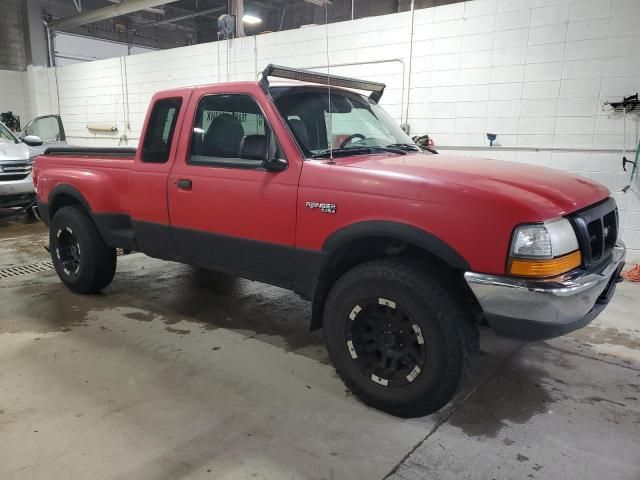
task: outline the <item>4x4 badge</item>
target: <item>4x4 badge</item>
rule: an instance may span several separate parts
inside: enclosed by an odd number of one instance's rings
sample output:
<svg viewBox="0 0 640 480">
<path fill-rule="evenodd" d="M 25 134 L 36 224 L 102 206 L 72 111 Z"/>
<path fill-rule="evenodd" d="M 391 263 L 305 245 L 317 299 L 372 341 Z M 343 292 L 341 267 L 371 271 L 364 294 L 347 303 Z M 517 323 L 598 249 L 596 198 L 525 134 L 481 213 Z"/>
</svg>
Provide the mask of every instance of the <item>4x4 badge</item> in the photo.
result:
<svg viewBox="0 0 640 480">
<path fill-rule="evenodd" d="M 315 209 L 318 208 L 324 213 L 335 214 L 336 212 L 336 205 L 332 203 L 324 203 L 309 201 L 306 202 L 306 207 L 311 209 Z"/>
</svg>

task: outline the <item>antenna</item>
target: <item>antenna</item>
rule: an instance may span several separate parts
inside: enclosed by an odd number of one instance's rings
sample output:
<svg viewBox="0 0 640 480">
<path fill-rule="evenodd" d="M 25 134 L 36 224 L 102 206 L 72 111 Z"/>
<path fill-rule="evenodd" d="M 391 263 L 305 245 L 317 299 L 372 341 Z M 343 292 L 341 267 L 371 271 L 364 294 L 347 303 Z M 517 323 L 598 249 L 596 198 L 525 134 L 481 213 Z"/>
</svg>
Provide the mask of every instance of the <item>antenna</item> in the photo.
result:
<svg viewBox="0 0 640 480">
<path fill-rule="evenodd" d="M 335 163 L 333 156 L 333 142 L 332 119 L 331 89 L 330 69 L 329 46 L 328 14 L 328 2 L 324 2 L 325 14 L 325 25 L 326 47 L 327 75 L 328 102 L 329 112 L 329 133 L 328 137 L 329 149 L 329 163 Z"/>
</svg>

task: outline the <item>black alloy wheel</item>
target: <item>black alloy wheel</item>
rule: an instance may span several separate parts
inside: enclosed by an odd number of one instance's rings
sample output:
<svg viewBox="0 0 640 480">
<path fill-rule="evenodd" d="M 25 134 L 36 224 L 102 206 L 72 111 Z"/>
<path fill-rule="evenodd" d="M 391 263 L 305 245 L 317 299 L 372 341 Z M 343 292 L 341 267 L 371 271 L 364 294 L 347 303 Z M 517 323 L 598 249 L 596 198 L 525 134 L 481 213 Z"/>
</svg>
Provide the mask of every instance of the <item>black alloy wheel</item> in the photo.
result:
<svg viewBox="0 0 640 480">
<path fill-rule="evenodd" d="M 329 356 L 339 375 L 349 389 L 364 402 L 391 414 L 403 417 L 423 416 L 440 409 L 454 397 L 478 351 L 478 332 L 472 316 L 461 297 L 442 280 L 443 273 L 413 259 L 396 257 L 378 259 L 357 265 L 342 275 L 333 286 L 324 305 L 323 326 Z"/>
<path fill-rule="evenodd" d="M 55 253 L 62 266 L 64 273 L 69 276 L 73 277 L 77 277 L 79 273 L 81 264 L 81 249 L 78 240 L 71 227 L 68 226 L 60 229 L 56 232 L 57 243 L 56 241 Z"/>
<path fill-rule="evenodd" d="M 379 385 L 392 388 L 405 386 L 413 382 L 425 368 L 427 356 L 425 341 L 420 326 L 411 318 L 410 314 L 394 301 L 379 297 L 370 297 L 356 304 L 349 314 L 349 321 L 345 322 L 345 336 L 350 355 L 363 375 Z"/>
<path fill-rule="evenodd" d="M 115 248 L 107 246 L 88 213 L 78 206 L 65 206 L 56 211 L 51 221 L 49 236 L 51 258 L 59 278 L 68 288 L 77 293 L 96 293 L 107 286 L 114 277 L 117 261 Z"/>
</svg>

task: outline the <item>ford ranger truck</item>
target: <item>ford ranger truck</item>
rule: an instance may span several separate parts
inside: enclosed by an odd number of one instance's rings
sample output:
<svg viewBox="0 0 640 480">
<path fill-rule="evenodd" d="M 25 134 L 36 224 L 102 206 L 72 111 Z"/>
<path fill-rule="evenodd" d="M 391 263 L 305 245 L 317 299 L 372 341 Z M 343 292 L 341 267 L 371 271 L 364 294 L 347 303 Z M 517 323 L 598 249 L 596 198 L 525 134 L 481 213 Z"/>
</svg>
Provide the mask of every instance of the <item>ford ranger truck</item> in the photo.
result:
<svg viewBox="0 0 640 480">
<path fill-rule="evenodd" d="M 378 104 L 385 85 L 272 65 L 268 66 L 259 82 L 238 82 L 174 89 L 153 95 L 137 149 L 51 148 L 35 160 L 34 179 L 42 219 L 49 225 L 51 257 L 61 281 L 75 293 L 94 293 L 110 285 L 116 269 L 116 248 L 139 251 L 150 256 L 217 270 L 293 290 L 312 302 L 311 329 L 323 328 L 330 359 L 346 385 L 364 402 L 392 414 L 411 418 L 437 411 L 453 397 L 478 351 L 478 324 L 485 321 L 498 334 L 518 339 L 539 340 L 562 335 L 590 323 L 605 307 L 613 295 L 625 258 L 625 247 L 618 238 L 619 224 L 617 206 L 606 187 L 582 177 L 529 165 L 422 152 Z"/>
</svg>

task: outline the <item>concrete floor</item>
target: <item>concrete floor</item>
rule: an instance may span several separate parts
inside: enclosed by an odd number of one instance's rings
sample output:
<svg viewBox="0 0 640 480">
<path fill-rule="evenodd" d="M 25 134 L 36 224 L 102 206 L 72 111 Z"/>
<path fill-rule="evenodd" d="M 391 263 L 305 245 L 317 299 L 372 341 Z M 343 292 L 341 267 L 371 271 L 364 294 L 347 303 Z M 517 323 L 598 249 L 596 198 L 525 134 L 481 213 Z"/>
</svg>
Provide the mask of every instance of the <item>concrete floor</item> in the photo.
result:
<svg viewBox="0 0 640 480">
<path fill-rule="evenodd" d="M 609 308 L 592 325 L 572 335 L 542 343 L 524 344 L 497 338 L 488 331 L 482 331 L 480 358 L 470 381 L 452 403 L 436 415 L 414 420 L 400 420 L 365 406 L 347 392 L 329 364 L 320 333 L 307 333 L 309 305 L 285 290 L 133 254 L 120 258 L 115 282 L 99 296 L 77 296 L 66 290 L 46 264 L 46 232 L 41 224 L 0 222 L 0 479 L 274 479 L 511 479 L 520 478 L 581 479 L 640 479 L 640 284 L 622 284 Z M 33 272 L 2 278 L 12 266 L 34 264 Z"/>
</svg>

